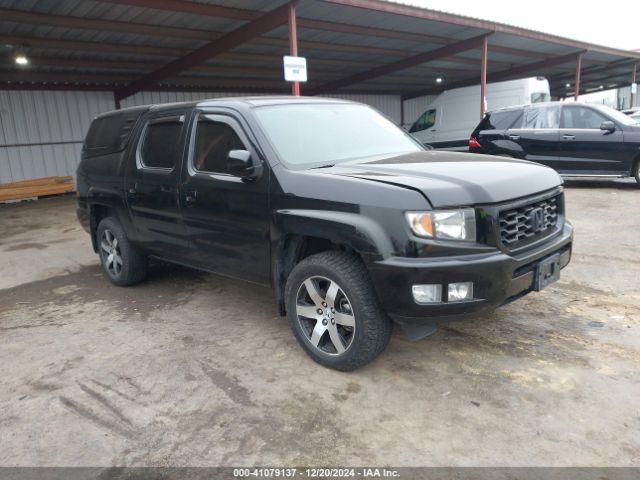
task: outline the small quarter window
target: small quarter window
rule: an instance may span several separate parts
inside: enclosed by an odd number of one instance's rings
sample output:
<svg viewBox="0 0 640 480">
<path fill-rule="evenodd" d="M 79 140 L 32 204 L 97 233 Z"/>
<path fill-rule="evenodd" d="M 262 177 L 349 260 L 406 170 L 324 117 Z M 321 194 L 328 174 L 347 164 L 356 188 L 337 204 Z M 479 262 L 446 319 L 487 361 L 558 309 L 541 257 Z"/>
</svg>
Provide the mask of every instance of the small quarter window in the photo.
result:
<svg viewBox="0 0 640 480">
<path fill-rule="evenodd" d="M 94 119 L 90 126 L 86 136 L 83 148 L 86 155 L 90 155 L 94 154 L 101 155 L 123 150 L 125 148 L 130 136 L 133 127 L 144 110 L 140 108 L 135 109 L 129 109 L 125 111 L 113 113 Z"/>
<path fill-rule="evenodd" d="M 181 117 L 167 117 L 151 121 L 147 126 L 141 150 L 141 158 L 142 164 L 146 167 L 154 168 L 171 169 L 175 167 L 178 158 L 180 154 L 179 145 L 180 136 L 183 124 Z"/>
<path fill-rule="evenodd" d="M 531 103 L 538 103 L 549 102 L 551 99 L 549 93 L 543 92 L 538 92 L 536 93 L 532 93 L 531 96 Z"/>
<path fill-rule="evenodd" d="M 519 109 L 513 110 L 489 112 L 485 117 L 479 126 L 479 130 L 505 130 L 510 128 L 522 117 L 522 110 Z"/>
<path fill-rule="evenodd" d="M 206 116 L 201 116 L 198 121 L 197 125 L 193 163 L 194 168 L 199 171 L 203 171 L 215 173 L 228 173 L 227 166 L 227 156 L 230 150 L 246 150 L 245 146 L 237 134 L 231 126 L 226 123 L 212 120 Z"/>
</svg>

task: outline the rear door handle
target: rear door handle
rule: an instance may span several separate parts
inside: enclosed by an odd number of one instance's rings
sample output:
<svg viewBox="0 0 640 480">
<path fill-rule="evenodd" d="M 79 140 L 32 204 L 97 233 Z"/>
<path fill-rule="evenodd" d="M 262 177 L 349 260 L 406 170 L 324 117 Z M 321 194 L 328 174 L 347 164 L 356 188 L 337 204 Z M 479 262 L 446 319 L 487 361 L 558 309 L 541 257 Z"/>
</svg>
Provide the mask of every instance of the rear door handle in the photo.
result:
<svg viewBox="0 0 640 480">
<path fill-rule="evenodd" d="M 509 139 L 514 140 L 519 140 L 520 138 L 520 136 L 518 135 L 508 135 Z"/>
<path fill-rule="evenodd" d="M 575 139 L 575 135 L 572 135 L 566 134 L 562 136 L 563 139 L 568 140 L 573 140 Z"/>
<path fill-rule="evenodd" d="M 128 199 L 132 201 L 136 199 L 138 193 L 137 189 L 139 184 L 135 183 L 134 184 L 129 186 L 127 189 L 127 195 Z"/>
<path fill-rule="evenodd" d="M 185 204 L 186 206 L 190 206 L 194 205 L 197 201 L 197 190 L 190 190 L 192 191 L 187 191 L 185 194 Z"/>
</svg>

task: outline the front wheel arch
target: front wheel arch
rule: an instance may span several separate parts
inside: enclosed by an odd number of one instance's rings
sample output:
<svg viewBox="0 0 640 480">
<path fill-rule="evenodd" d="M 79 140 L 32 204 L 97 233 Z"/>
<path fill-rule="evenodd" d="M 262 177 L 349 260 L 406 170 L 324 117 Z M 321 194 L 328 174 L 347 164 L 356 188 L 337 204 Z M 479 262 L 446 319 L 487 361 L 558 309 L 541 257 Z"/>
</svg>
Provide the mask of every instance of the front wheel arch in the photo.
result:
<svg viewBox="0 0 640 480">
<path fill-rule="evenodd" d="M 282 237 L 275 247 L 275 251 L 273 257 L 275 260 L 272 268 L 273 276 L 272 281 L 274 288 L 275 295 L 280 315 L 285 317 L 286 313 L 284 295 L 284 291 L 287 279 L 289 275 L 296 265 L 308 257 L 322 252 L 335 251 L 349 253 L 360 256 L 357 252 L 349 246 L 344 244 L 334 243 L 331 239 L 322 237 L 293 234 L 289 234 Z"/>
</svg>

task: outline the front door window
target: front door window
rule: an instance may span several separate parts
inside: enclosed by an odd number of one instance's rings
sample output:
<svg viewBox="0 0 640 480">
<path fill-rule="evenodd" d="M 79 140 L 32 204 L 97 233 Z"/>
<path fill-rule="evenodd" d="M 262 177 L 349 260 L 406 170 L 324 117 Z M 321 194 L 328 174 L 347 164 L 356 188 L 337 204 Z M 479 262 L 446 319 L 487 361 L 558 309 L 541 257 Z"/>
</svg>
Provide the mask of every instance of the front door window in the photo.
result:
<svg viewBox="0 0 640 480">
<path fill-rule="evenodd" d="M 193 162 L 193 166 L 197 171 L 201 171 L 222 174 L 228 174 L 227 165 L 227 156 L 230 150 L 245 150 L 246 148 L 242 141 L 232 127 L 226 123 L 215 121 L 205 116 L 200 116 L 197 125 Z"/>
<path fill-rule="evenodd" d="M 428 129 L 434 126 L 436 122 L 436 109 L 431 109 L 422 114 L 414 124 L 410 130 L 410 133 L 412 133 Z"/>
</svg>

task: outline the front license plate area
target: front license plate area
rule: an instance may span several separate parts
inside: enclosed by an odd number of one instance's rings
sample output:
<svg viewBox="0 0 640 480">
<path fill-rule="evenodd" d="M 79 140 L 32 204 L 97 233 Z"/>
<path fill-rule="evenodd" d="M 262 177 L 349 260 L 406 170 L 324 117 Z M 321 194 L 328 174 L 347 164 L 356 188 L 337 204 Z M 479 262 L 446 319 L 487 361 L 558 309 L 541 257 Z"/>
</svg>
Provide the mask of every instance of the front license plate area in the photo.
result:
<svg viewBox="0 0 640 480">
<path fill-rule="evenodd" d="M 540 291 L 549 285 L 559 280 L 560 276 L 560 254 L 556 254 L 541 261 L 536 268 L 536 272 L 534 288 L 535 291 Z"/>
</svg>

